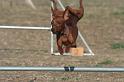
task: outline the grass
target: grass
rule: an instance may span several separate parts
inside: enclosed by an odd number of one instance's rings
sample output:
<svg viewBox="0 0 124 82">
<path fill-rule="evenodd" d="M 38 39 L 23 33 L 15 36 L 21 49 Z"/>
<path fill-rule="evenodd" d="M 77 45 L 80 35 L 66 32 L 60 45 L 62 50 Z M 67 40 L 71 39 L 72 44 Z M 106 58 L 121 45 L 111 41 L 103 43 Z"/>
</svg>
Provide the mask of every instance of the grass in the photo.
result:
<svg viewBox="0 0 124 82">
<path fill-rule="evenodd" d="M 112 15 L 118 19 L 120 19 L 120 20 L 122 23 L 123 25 L 124 17 L 124 8 L 122 9 L 123 8 L 118 8 L 118 10 L 114 11 L 113 11 Z"/>
<path fill-rule="evenodd" d="M 116 15 L 120 15 L 118 16 L 123 15 L 124 15 L 124 11 L 120 11 L 122 12 L 115 12 L 112 14 Z"/>
<path fill-rule="evenodd" d="M 113 15 L 117 15 L 120 16 L 124 15 L 124 7 L 118 7 L 118 10 L 114 11 L 113 14 Z"/>
<path fill-rule="evenodd" d="M 69 77 L 63 77 L 60 79 L 65 81 L 66 80 L 72 79 Z"/>
<path fill-rule="evenodd" d="M 111 43 L 111 48 L 114 49 L 124 49 L 124 43 L 113 43 L 112 45 Z"/>
<path fill-rule="evenodd" d="M 102 67 L 104 65 L 108 65 L 113 64 L 113 61 L 109 59 L 107 59 L 97 64 L 96 67 Z"/>
<path fill-rule="evenodd" d="M 59 78 L 63 81 L 68 81 L 70 80 L 77 81 L 81 79 L 78 77 L 73 77 L 75 78 L 69 77 L 61 77 L 63 78 Z"/>
</svg>

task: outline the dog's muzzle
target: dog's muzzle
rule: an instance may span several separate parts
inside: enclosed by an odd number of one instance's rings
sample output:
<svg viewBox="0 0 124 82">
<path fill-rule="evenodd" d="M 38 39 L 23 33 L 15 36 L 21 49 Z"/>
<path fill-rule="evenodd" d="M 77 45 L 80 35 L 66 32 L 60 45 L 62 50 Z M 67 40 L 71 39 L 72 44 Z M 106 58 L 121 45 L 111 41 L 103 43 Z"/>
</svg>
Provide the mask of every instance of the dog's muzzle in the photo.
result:
<svg viewBox="0 0 124 82">
<path fill-rule="evenodd" d="M 52 28 L 51 30 L 53 34 L 57 34 L 57 32 Z"/>
<path fill-rule="evenodd" d="M 52 28 L 51 30 L 53 34 L 59 34 L 61 32 L 57 31 L 56 31 Z"/>
</svg>

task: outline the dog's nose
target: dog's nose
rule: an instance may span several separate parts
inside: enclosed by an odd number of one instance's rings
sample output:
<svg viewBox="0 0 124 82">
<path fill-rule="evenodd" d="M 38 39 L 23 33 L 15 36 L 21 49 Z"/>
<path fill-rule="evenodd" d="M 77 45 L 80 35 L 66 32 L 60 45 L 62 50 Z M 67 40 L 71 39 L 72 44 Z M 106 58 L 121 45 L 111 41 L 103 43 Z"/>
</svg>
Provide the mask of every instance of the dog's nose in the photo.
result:
<svg viewBox="0 0 124 82">
<path fill-rule="evenodd" d="M 54 35 L 55 33 L 53 27 L 51 30 Z"/>
<path fill-rule="evenodd" d="M 56 34 L 55 30 L 52 28 L 51 30 L 53 34 Z"/>
<path fill-rule="evenodd" d="M 51 28 L 52 33 L 53 32 L 53 28 Z"/>
</svg>

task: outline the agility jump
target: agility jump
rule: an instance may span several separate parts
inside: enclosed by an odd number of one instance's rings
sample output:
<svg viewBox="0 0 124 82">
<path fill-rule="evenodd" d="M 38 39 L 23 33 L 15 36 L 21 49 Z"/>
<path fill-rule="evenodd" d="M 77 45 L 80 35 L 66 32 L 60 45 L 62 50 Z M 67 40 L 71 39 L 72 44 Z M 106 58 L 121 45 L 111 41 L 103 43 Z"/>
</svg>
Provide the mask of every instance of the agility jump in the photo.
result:
<svg viewBox="0 0 124 82">
<path fill-rule="evenodd" d="M 38 27 L 34 27 L 20 26 L 0 26 L 1 29 L 27 29 L 40 30 L 51 30 L 52 26 L 44 27 L 45 26 Z M 79 36 L 80 37 L 82 41 L 85 45 L 88 50 L 89 51 L 83 54 L 85 55 L 94 55 L 94 54 L 91 49 L 88 45 L 84 38 L 81 34 L 79 30 L 78 32 Z M 53 45 L 54 47 L 53 35 L 51 31 L 51 51 L 50 49 L 51 53 L 51 54 L 60 55 L 59 53 L 54 52 L 54 48 Z M 37 9 L 36 8 L 35 6 L 31 0 L 25 0 L 27 4 L 28 3 L 33 9 Z M 65 10 L 64 6 L 63 5 L 60 0 L 57 0 L 57 1 L 63 10 Z M 71 54 L 64 53 L 64 55 L 69 55 Z M 52 7 L 53 5 L 53 3 L 51 2 Z M 52 15 L 51 18 L 52 20 Z"/>
</svg>

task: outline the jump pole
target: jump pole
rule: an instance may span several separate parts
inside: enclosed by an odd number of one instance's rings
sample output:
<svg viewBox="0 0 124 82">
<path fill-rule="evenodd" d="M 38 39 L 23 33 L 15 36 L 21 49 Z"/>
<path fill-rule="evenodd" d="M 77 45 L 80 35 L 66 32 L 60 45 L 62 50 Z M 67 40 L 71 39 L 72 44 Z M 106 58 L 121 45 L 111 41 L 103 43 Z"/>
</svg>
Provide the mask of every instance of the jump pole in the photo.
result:
<svg viewBox="0 0 124 82">
<path fill-rule="evenodd" d="M 79 67 L 0 67 L 0 71 L 53 71 L 66 72 L 124 72 L 124 68 L 95 68 L 89 67 L 91 68 L 83 67 L 85 68 Z"/>
<path fill-rule="evenodd" d="M 24 29 L 37 30 L 50 30 L 52 28 L 50 27 L 33 27 L 21 26 L 0 26 L 0 29 Z"/>
</svg>

